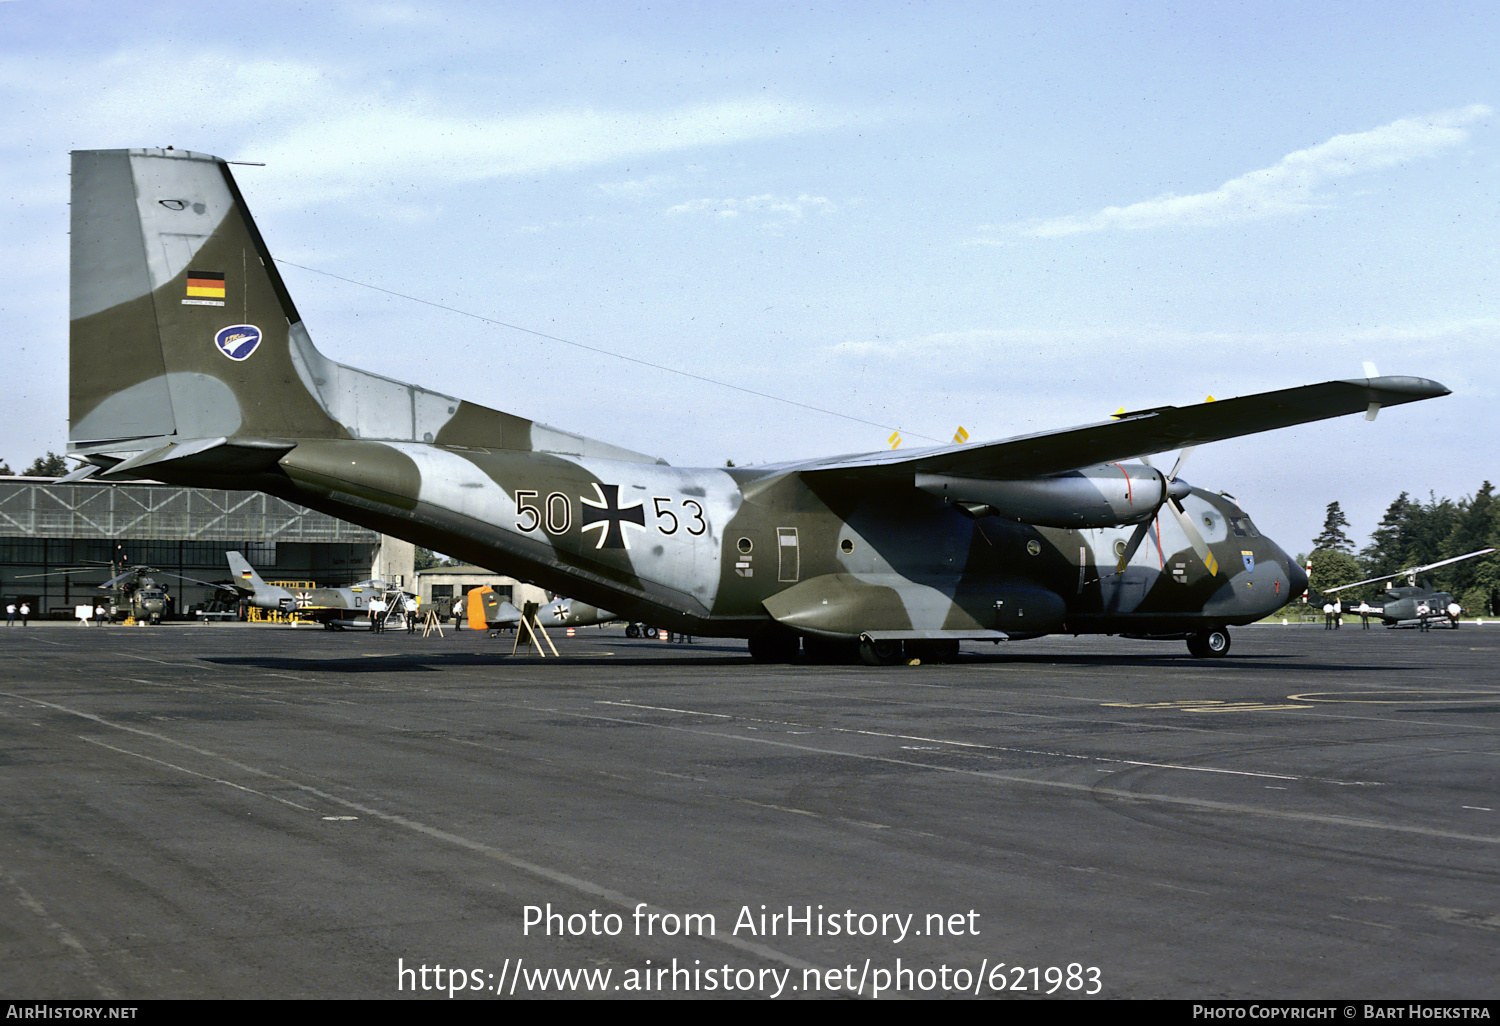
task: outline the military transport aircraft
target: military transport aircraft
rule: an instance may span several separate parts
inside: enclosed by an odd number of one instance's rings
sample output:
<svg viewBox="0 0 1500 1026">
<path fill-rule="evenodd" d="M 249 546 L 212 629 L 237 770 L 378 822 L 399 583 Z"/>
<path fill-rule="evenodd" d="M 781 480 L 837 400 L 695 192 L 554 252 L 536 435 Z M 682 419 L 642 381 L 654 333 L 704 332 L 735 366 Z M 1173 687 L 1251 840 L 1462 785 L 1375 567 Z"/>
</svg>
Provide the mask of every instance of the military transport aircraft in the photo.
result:
<svg viewBox="0 0 1500 1026">
<path fill-rule="evenodd" d="M 234 589 L 254 607 L 283 612 L 295 619 L 320 623 L 328 630 L 341 630 L 351 627 L 366 628 L 370 626 L 369 604 L 371 599 L 381 598 L 387 601 L 387 616 L 398 619 L 404 618 L 406 605 L 414 596 L 376 580 L 363 581 L 346 588 L 312 588 L 293 591 L 280 586 L 266 583 L 239 551 L 227 551 L 226 555 L 232 574 Z"/>
<path fill-rule="evenodd" d="M 1417 377 L 1378 377 L 1322 383 L 1190 406 L 1137 410 L 1099 423 L 988 442 L 874 452 L 747 468 L 691 469 L 337 363 L 316 350 L 225 160 L 182 150 L 76 151 L 72 162 L 70 452 L 102 468 L 97 477 L 261 490 L 667 629 L 702 636 L 745 637 L 756 660 L 788 661 L 803 647 L 855 651 L 869 664 L 953 657 L 962 639 L 1003 640 L 1061 632 L 1186 639 L 1193 653 L 1221 657 L 1230 647 L 1229 627 L 1254 622 L 1305 589 L 1305 574 L 1229 499 L 1130 459 L 1203 443 L 1448 394 L 1443 385 Z"/>
<path fill-rule="evenodd" d="M 1494 552 L 1495 548 L 1487 548 L 1463 555 L 1324 590 L 1319 594 L 1328 595 L 1367 584 L 1407 577 L 1406 586 L 1388 585 L 1378 604 L 1368 605 L 1368 614 L 1378 617 L 1389 627 L 1417 624 L 1421 622 L 1420 607 L 1424 602 L 1430 611 L 1429 618 L 1433 623 L 1447 622 L 1456 629 L 1458 620 L 1449 618 L 1447 609 L 1454 597 L 1450 594 L 1418 583 L 1418 575 L 1436 568 Z M 1345 609 L 1346 613 L 1358 613 L 1359 609 Z"/>
</svg>

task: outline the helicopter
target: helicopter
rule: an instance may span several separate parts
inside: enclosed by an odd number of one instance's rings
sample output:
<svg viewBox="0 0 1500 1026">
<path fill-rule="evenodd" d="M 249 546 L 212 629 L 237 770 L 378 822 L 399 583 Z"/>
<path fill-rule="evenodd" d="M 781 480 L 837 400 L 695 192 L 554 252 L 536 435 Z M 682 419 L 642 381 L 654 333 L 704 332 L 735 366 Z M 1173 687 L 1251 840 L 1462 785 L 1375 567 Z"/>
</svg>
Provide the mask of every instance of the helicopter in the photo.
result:
<svg viewBox="0 0 1500 1026">
<path fill-rule="evenodd" d="M 1457 618 L 1448 615 L 1447 608 L 1454 600 L 1450 592 L 1436 590 L 1418 583 L 1418 575 L 1430 570 L 1494 552 L 1495 548 L 1487 548 L 1463 555 L 1324 590 L 1322 595 L 1329 595 L 1362 585 L 1404 577 L 1408 580 L 1405 586 L 1388 585 L 1381 605 L 1366 606 L 1368 614 L 1377 617 L 1388 627 L 1412 626 L 1421 623 L 1420 607 L 1424 602 L 1429 610 L 1428 620 L 1437 624 L 1445 622 L 1455 630 L 1458 626 Z"/>
<path fill-rule="evenodd" d="M 186 582 L 233 593 L 233 589 L 221 584 L 207 582 L 142 564 L 129 566 L 111 562 L 96 565 L 67 568 L 41 574 L 23 575 L 32 578 L 50 577 L 65 574 L 108 572 L 114 574 L 97 588 L 109 592 L 104 619 L 108 622 L 122 621 L 128 624 L 158 624 L 172 613 L 173 600 L 166 585 L 159 583 L 154 575 L 174 577 Z"/>
</svg>

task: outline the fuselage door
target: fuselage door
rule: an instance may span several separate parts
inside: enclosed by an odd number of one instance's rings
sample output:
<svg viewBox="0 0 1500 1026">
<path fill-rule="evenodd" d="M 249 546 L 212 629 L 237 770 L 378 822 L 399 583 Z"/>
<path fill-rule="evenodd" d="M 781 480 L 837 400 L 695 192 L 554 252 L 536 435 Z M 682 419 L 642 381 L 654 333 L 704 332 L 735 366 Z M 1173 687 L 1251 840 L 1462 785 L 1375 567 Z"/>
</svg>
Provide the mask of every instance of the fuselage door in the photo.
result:
<svg viewBox="0 0 1500 1026">
<path fill-rule="evenodd" d="M 800 550 L 797 527 L 777 527 L 779 571 L 778 581 L 786 583 L 799 581 L 800 567 Z"/>
</svg>

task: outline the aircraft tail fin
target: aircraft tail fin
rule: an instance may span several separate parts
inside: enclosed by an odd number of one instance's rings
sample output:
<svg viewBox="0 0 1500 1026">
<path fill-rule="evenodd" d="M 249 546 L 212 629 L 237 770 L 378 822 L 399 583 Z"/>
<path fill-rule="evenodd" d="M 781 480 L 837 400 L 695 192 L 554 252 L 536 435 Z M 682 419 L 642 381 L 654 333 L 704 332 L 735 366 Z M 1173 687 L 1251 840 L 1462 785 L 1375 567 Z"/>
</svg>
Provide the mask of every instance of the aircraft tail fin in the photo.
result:
<svg viewBox="0 0 1500 1026">
<path fill-rule="evenodd" d="M 353 439 L 497 447 L 650 462 L 649 457 L 337 363 L 317 352 L 225 160 L 205 154 L 177 150 L 133 149 L 73 152 L 71 220 L 70 370 L 70 451 L 106 468 L 103 475 L 206 480 L 205 472 L 232 476 L 272 469 L 294 446 L 316 440 Z"/>
<path fill-rule="evenodd" d="M 227 551 L 226 556 L 236 588 L 243 591 L 253 591 L 265 587 L 266 583 L 239 551 Z"/>
<path fill-rule="evenodd" d="M 71 218 L 70 371 L 70 448 L 77 452 L 130 454 L 131 468 L 193 455 L 235 439 L 262 445 L 293 438 L 350 436 L 323 402 L 317 377 L 322 359 L 311 346 L 294 305 L 224 161 L 207 155 L 175 150 L 114 150 L 74 152 Z"/>
</svg>

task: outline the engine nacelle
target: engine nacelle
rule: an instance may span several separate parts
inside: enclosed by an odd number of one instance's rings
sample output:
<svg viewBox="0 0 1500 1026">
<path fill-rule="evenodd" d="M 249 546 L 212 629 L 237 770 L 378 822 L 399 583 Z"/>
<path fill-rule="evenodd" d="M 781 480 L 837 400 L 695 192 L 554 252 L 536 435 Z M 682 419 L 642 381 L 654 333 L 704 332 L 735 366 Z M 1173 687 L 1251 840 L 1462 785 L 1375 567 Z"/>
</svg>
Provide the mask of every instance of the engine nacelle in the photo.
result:
<svg viewBox="0 0 1500 1026">
<path fill-rule="evenodd" d="M 915 475 L 916 488 L 964 504 L 985 504 L 998 516 L 1038 526 L 1069 528 L 1092 528 L 1139 524 L 1153 518 L 1168 495 L 1168 484 L 1163 473 L 1145 464 L 1119 464 L 1113 463 L 1057 475 L 1017 480 L 989 480 L 920 473 Z"/>
</svg>

